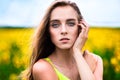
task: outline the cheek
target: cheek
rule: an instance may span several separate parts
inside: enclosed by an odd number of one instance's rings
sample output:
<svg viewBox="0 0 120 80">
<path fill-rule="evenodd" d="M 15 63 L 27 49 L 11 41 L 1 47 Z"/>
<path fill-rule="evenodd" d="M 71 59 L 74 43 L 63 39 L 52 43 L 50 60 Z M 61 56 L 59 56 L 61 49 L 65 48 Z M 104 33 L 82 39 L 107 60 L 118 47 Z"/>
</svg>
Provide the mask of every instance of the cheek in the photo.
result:
<svg viewBox="0 0 120 80">
<path fill-rule="evenodd" d="M 73 34 L 74 36 L 74 40 L 75 38 L 75 41 L 78 36 L 78 31 Z"/>
<path fill-rule="evenodd" d="M 51 41 L 54 43 L 56 40 L 57 36 L 57 32 L 52 30 L 49 30 Z"/>
<path fill-rule="evenodd" d="M 78 29 L 79 28 L 76 29 L 71 32 L 72 33 L 72 37 L 71 35 L 73 41 L 74 43 L 77 38 L 79 34 L 78 31 L 79 33 Z"/>
<path fill-rule="evenodd" d="M 54 32 L 50 31 L 50 36 L 51 40 L 53 40 L 55 35 L 54 36 Z"/>
<path fill-rule="evenodd" d="M 74 38 L 78 37 L 79 33 L 78 34 L 79 30 L 78 32 L 78 27 L 74 29 L 73 28 L 72 34 L 73 32 L 73 37 L 76 37 Z"/>
</svg>

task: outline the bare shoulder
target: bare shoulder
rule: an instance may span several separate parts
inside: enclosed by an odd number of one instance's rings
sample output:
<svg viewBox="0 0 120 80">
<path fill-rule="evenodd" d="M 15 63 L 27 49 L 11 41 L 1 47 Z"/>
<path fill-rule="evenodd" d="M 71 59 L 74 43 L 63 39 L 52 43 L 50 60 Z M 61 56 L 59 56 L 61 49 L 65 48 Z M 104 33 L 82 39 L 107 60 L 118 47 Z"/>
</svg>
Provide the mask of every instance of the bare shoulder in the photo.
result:
<svg viewBox="0 0 120 80">
<path fill-rule="evenodd" d="M 43 59 L 41 59 L 34 64 L 32 69 L 33 73 L 33 78 L 36 80 L 54 80 L 52 79 L 57 80 L 57 77 L 53 68 L 48 62 Z"/>
<path fill-rule="evenodd" d="M 103 61 L 101 57 L 99 55 L 93 54 L 96 58 L 97 62 L 96 68 L 94 72 L 94 77 L 95 75 L 96 80 L 104 80 L 102 79 L 103 77 Z"/>
<path fill-rule="evenodd" d="M 96 62 L 98 62 L 102 63 L 103 62 L 101 57 L 98 55 L 94 53 L 90 52 L 86 50 L 84 55 L 83 55 L 86 60 L 89 59 L 87 60 L 91 59 Z"/>
<path fill-rule="evenodd" d="M 33 66 L 33 73 L 42 73 L 47 71 L 47 70 L 50 66 L 45 60 L 41 59 L 40 60 L 36 62 Z"/>
<path fill-rule="evenodd" d="M 103 62 L 102 58 L 98 55 L 93 53 L 93 56 L 95 56 L 96 60 L 101 63 Z"/>
</svg>

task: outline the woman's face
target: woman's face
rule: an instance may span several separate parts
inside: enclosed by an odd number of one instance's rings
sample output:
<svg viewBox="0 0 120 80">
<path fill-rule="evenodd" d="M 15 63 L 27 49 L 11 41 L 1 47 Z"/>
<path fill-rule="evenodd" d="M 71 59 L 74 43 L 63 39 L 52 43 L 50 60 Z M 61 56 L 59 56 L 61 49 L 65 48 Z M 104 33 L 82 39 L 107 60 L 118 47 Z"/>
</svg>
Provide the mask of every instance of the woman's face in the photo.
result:
<svg viewBox="0 0 120 80">
<path fill-rule="evenodd" d="M 73 45 L 78 35 L 78 27 L 77 23 L 78 25 L 77 12 L 70 6 L 66 6 L 62 7 L 58 7 L 53 10 L 51 14 L 50 20 L 50 24 L 49 29 L 51 39 L 53 43 L 56 47 L 56 48 L 63 49 L 70 49 Z"/>
</svg>

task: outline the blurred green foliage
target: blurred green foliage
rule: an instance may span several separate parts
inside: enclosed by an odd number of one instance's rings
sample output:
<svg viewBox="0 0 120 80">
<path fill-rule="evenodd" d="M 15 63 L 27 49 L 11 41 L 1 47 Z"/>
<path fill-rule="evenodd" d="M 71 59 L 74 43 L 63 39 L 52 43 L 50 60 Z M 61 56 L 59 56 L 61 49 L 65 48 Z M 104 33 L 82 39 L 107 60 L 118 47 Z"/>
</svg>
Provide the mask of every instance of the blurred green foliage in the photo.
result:
<svg viewBox="0 0 120 80">
<path fill-rule="evenodd" d="M 10 44 L 10 47 L 8 51 L 10 52 L 8 53 L 10 57 L 9 60 L 10 61 L 1 62 L 0 65 L 0 80 L 7 80 L 16 79 L 17 80 L 17 77 L 16 76 L 20 74 L 21 71 L 25 69 L 25 66 L 23 65 L 18 66 L 20 67 L 16 67 L 19 65 L 15 65 L 14 60 L 15 57 L 18 57 L 19 59 L 20 60 L 22 56 L 22 52 L 19 46 L 19 45 L 16 44 L 16 42 L 14 42 Z M 13 78 L 10 77 L 12 74 Z M 3 53 L 1 52 L 0 52 L 1 55 Z"/>
<path fill-rule="evenodd" d="M 116 69 L 115 68 L 120 66 L 120 61 L 118 61 L 118 63 L 115 67 L 115 65 L 111 63 L 111 59 L 116 56 L 114 54 L 115 50 L 115 47 L 111 47 L 113 48 L 106 48 L 102 51 L 97 49 L 98 50 L 94 49 L 93 48 L 93 52 L 101 56 L 103 60 L 103 65 L 104 71 L 103 76 L 103 80 L 120 80 L 120 71 L 116 71 Z M 100 54 L 101 53 L 103 54 Z"/>
</svg>

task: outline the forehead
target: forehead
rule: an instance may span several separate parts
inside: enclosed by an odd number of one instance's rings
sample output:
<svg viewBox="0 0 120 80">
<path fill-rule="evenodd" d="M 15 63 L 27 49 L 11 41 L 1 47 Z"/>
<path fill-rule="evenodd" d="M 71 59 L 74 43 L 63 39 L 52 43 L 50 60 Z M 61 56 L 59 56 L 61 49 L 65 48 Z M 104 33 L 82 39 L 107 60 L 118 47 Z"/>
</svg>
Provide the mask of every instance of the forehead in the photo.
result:
<svg viewBox="0 0 120 80">
<path fill-rule="evenodd" d="M 70 19 L 68 18 L 73 19 L 77 19 L 77 15 L 78 15 L 76 11 L 70 6 L 61 6 L 56 8 L 52 11 L 50 20 L 59 19 L 61 20 Z"/>
</svg>

